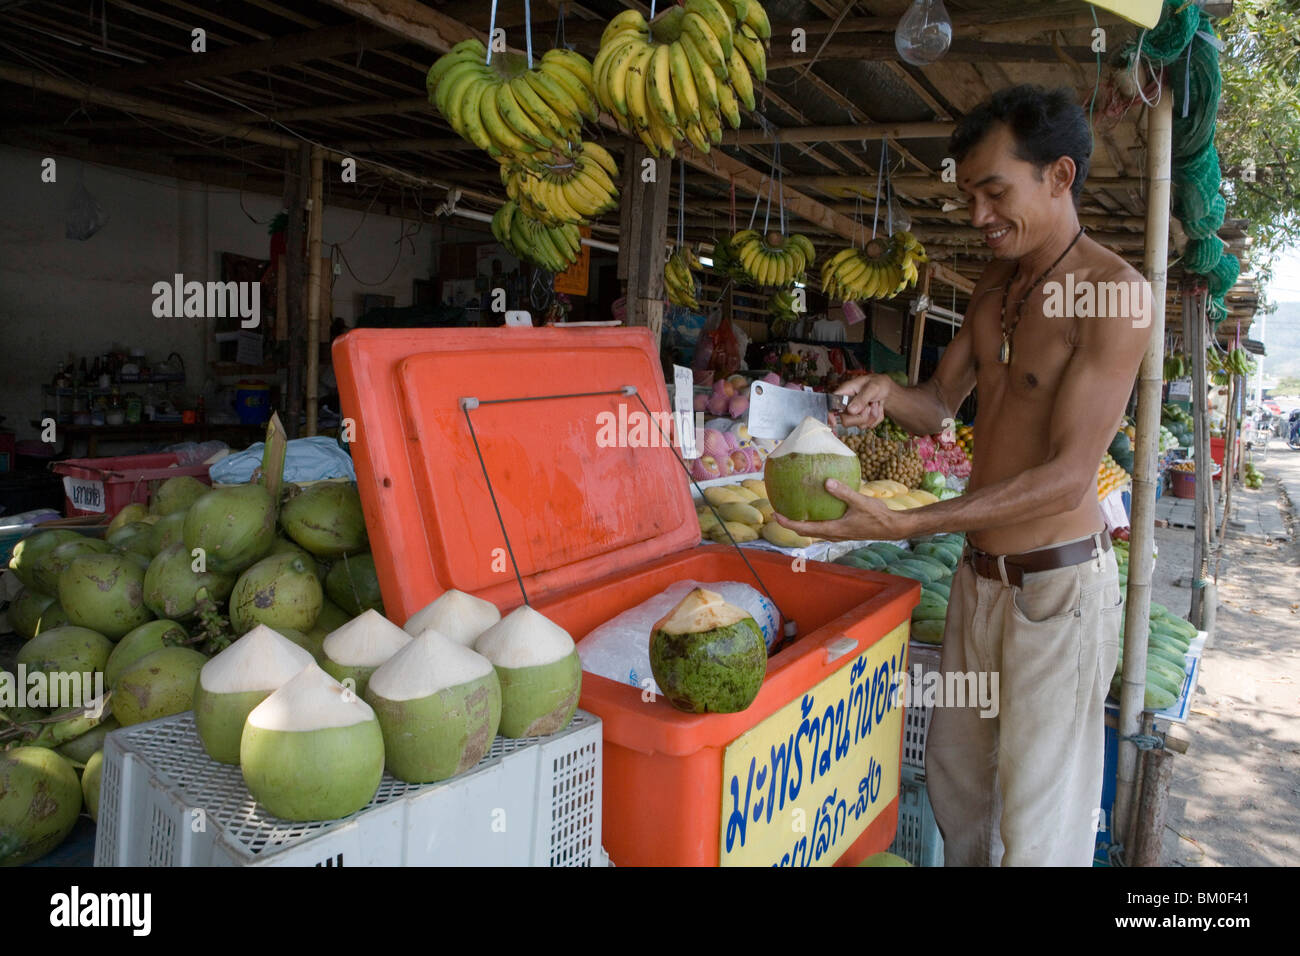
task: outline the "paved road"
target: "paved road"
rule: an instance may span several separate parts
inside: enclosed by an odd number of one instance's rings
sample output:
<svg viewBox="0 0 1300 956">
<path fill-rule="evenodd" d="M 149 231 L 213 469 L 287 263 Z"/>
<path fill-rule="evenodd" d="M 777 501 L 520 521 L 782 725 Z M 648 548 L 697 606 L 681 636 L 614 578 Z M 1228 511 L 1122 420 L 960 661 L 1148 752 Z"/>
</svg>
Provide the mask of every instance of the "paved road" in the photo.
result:
<svg viewBox="0 0 1300 956">
<path fill-rule="evenodd" d="M 1300 661 L 1300 507 L 1300 454 L 1273 438 L 1266 455 L 1255 463 L 1266 479 L 1260 491 L 1234 487 L 1233 496 L 1245 509 L 1277 507 L 1291 540 L 1273 543 L 1230 530 L 1219 563 L 1217 631 L 1203 663 L 1188 725 L 1193 745 L 1175 760 L 1162 860 L 1171 866 L 1294 866 L 1300 863 Z M 1172 528 L 1157 530 L 1159 553 L 1155 576 L 1155 598 L 1177 613 L 1187 613 L 1191 592 L 1174 581 L 1186 577 L 1191 564 L 1192 531 Z"/>
</svg>

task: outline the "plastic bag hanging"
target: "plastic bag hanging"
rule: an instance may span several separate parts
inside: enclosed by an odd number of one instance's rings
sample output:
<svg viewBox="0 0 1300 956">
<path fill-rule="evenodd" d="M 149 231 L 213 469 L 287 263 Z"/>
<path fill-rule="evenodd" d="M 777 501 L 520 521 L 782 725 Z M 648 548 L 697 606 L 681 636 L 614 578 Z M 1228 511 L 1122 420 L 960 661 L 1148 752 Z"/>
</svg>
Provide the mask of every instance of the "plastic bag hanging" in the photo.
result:
<svg viewBox="0 0 1300 956">
<path fill-rule="evenodd" d="M 108 218 L 97 201 L 85 187 L 80 171 L 78 181 L 74 189 L 68 209 L 65 225 L 65 238 L 86 241 L 99 231 L 107 222 Z"/>
</svg>

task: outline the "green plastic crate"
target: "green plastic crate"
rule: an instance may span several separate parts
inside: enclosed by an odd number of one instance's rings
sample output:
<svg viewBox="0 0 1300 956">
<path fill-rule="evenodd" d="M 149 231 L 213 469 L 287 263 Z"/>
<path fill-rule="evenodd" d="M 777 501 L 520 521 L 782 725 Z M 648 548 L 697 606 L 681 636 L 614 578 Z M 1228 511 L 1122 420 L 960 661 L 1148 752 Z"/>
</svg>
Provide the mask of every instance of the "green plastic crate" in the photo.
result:
<svg viewBox="0 0 1300 956">
<path fill-rule="evenodd" d="M 899 795 L 898 826 L 895 839 L 888 851 L 905 859 L 914 866 L 929 867 L 943 867 L 943 841 L 929 801 L 924 771 L 909 767 L 902 767 Z"/>
</svg>

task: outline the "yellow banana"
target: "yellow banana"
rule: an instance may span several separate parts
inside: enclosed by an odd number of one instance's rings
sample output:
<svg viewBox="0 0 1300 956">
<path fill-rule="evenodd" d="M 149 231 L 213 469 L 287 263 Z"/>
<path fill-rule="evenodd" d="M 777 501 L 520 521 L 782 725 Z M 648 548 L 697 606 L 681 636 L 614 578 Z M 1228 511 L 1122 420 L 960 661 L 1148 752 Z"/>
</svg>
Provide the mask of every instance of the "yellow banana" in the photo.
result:
<svg viewBox="0 0 1300 956">
<path fill-rule="evenodd" d="M 719 42 L 725 56 L 729 56 L 733 48 L 733 30 L 732 21 L 717 0 L 686 0 L 684 6 L 688 14 L 696 14 L 703 19 Z"/>
<path fill-rule="evenodd" d="M 734 44 L 756 79 L 761 83 L 766 82 L 766 52 L 761 41 L 747 24 L 742 24 L 734 34 Z"/>
<path fill-rule="evenodd" d="M 493 156 L 497 156 L 500 151 L 488 134 L 480 118 L 479 104 L 481 99 L 494 95 L 495 81 L 484 77 L 476 80 L 467 86 L 460 100 L 455 104 L 457 108 L 457 119 L 454 124 L 462 136 Z"/>
<path fill-rule="evenodd" d="M 562 144 L 570 138 L 567 124 L 547 105 L 528 82 L 528 73 L 523 73 L 509 81 L 509 86 L 519 104 L 546 134 Z"/>
<path fill-rule="evenodd" d="M 602 34 L 599 45 L 603 47 L 615 37 L 621 33 L 632 32 L 643 35 L 648 33 L 649 27 L 643 15 L 636 9 L 627 9 L 614 16 L 607 25 Z"/>
<path fill-rule="evenodd" d="M 590 86 L 556 60 L 548 61 L 544 60 L 539 69 L 558 85 L 573 102 L 582 115 L 594 122 L 599 118 L 595 98 Z"/>
<path fill-rule="evenodd" d="M 616 114 L 625 120 L 629 119 L 629 99 L 633 86 L 639 87 L 644 95 L 643 71 L 639 71 L 635 77 L 628 77 L 633 65 L 643 59 L 653 49 L 646 42 L 638 37 L 634 37 L 614 54 L 608 67 L 607 80 L 609 92 Z"/>
<path fill-rule="evenodd" d="M 729 85 L 719 82 L 718 87 L 718 93 L 721 113 L 726 118 L 733 129 L 740 128 L 741 118 L 737 98 Z"/>
<path fill-rule="evenodd" d="M 670 78 L 673 96 L 676 102 L 678 120 L 685 126 L 700 121 L 700 103 L 687 54 L 681 42 L 677 40 L 668 45 L 670 65 Z"/>
<path fill-rule="evenodd" d="M 743 16 L 742 21 L 753 30 L 757 37 L 763 40 L 768 40 L 771 36 L 771 28 L 769 19 L 766 12 L 757 0 L 750 0 Z"/>
<path fill-rule="evenodd" d="M 731 86 L 747 109 L 753 110 L 755 106 L 755 92 L 747 64 L 739 51 L 734 46 L 729 58 L 729 70 Z"/>
<path fill-rule="evenodd" d="M 613 95 L 612 70 L 616 63 L 624 56 L 632 51 L 632 47 L 644 42 L 641 36 L 635 33 L 625 33 L 617 36 L 607 45 L 602 46 L 597 55 L 593 64 L 593 84 L 598 101 L 612 114 L 617 115 L 617 109 Z"/>
<path fill-rule="evenodd" d="M 707 154 L 710 150 L 711 145 L 707 133 L 701 124 L 696 121 L 692 121 L 686 126 L 684 131 L 688 140 L 694 148 L 700 152 Z"/>
<path fill-rule="evenodd" d="M 581 157 L 590 157 L 609 177 L 611 181 L 619 175 L 617 164 L 610 153 L 598 143 L 590 141 L 584 141 L 582 148 Z"/>
<path fill-rule="evenodd" d="M 479 98 L 478 104 L 480 120 L 488 136 L 496 145 L 498 150 L 506 154 L 526 154 L 534 152 L 536 148 L 534 144 L 519 137 L 501 116 L 497 104 L 496 90 L 489 90 Z"/>
<path fill-rule="evenodd" d="M 634 129 L 645 130 L 650 127 L 646 73 L 651 58 L 655 51 L 655 45 L 644 44 L 637 52 L 624 73 L 625 79 L 624 89 L 627 105 L 627 116 Z"/>
<path fill-rule="evenodd" d="M 503 119 L 517 135 L 543 148 L 555 145 L 555 141 L 545 133 L 526 112 L 516 99 L 512 86 L 508 83 L 501 83 L 496 90 L 497 107 Z"/>
<path fill-rule="evenodd" d="M 683 30 L 694 42 L 718 81 L 720 86 L 726 82 L 728 77 L 728 65 L 727 54 L 724 50 L 717 35 L 712 31 L 707 21 L 696 12 L 689 10 L 682 20 Z"/>
<path fill-rule="evenodd" d="M 655 46 L 647 68 L 646 80 L 649 102 L 667 129 L 677 128 L 679 122 L 674 105 L 671 77 L 671 55 L 669 45 L 660 43 Z"/>
<path fill-rule="evenodd" d="M 574 138 L 575 134 L 581 127 L 583 118 L 580 105 L 560 84 L 547 73 L 537 69 L 524 74 L 524 78 L 533 91 L 556 115 L 564 125 L 564 130 L 570 139 Z"/>
<path fill-rule="evenodd" d="M 470 60 L 461 60 L 450 67 L 438 83 L 434 98 L 434 104 L 442 116 L 450 121 L 452 113 L 451 104 L 459 101 L 453 98 L 453 93 L 465 84 L 487 75 L 488 70 L 482 63 Z"/>
<path fill-rule="evenodd" d="M 718 110 L 717 79 L 695 42 L 688 33 L 682 33 L 677 42 L 686 54 L 695 88 L 701 104 L 701 121 L 705 112 Z"/>
<path fill-rule="evenodd" d="M 582 55 L 574 51 L 561 47 L 556 47 L 546 52 L 542 58 L 543 63 L 548 65 L 555 64 L 572 74 L 586 89 L 591 90 L 593 85 L 593 64 Z"/>
</svg>

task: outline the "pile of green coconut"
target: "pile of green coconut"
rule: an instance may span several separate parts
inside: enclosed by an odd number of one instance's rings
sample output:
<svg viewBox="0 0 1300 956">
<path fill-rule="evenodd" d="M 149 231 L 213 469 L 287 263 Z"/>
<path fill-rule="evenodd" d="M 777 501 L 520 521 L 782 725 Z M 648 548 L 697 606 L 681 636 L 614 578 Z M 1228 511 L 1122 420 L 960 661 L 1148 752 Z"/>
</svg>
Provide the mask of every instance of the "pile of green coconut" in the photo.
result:
<svg viewBox="0 0 1300 956">
<path fill-rule="evenodd" d="M 115 729 L 194 710 L 199 737 L 212 760 L 239 765 L 250 793 L 271 815 L 294 821 L 335 819 L 365 807 L 374 796 L 384 771 L 412 784 L 442 780 L 472 768 L 486 755 L 497 735 L 524 737 L 551 734 L 568 725 L 580 696 L 581 666 L 569 634 L 526 604 L 502 618 L 495 604 L 448 590 L 399 628 L 385 615 L 357 488 L 348 481 L 286 487 L 278 497 L 260 483 L 210 488 L 191 477 L 175 477 L 158 486 L 148 506 L 130 504 L 114 517 L 103 540 L 65 529 L 38 531 L 17 543 L 9 567 L 24 587 L 9 605 L 9 623 L 25 641 L 17 656 L 29 683 L 71 673 L 101 675 L 106 695 L 83 706 L 46 710 L 7 706 L 0 683 L 0 865 L 22 864 L 48 854 L 70 834 L 83 807 L 97 818 L 104 738 Z"/>
</svg>

